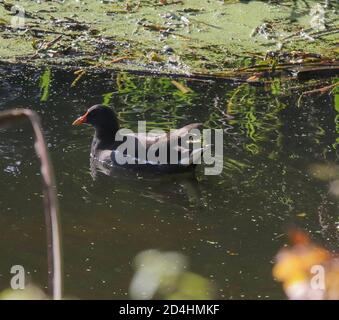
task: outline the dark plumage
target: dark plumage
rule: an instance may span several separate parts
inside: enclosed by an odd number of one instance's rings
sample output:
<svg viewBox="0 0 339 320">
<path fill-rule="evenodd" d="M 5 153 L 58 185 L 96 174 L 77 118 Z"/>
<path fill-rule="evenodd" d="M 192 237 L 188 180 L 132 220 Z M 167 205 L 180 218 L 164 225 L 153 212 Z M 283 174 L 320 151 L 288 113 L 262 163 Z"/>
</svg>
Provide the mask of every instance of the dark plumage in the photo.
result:
<svg viewBox="0 0 339 320">
<path fill-rule="evenodd" d="M 122 166 L 140 170 L 146 169 L 147 170 L 163 172 L 179 172 L 186 171 L 195 167 L 192 160 L 200 156 L 204 148 L 193 149 L 184 148 L 180 143 L 191 130 L 201 128 L 201 123 L 193 123 L 185 126 L 170 133 L 165 133 L 153 135 L 139 133 L 127 134 L 129 138 L 134 140 L 133 143 L 135 147 L 135 154 L 128 154 L 124 153 L 125 157 L 135 160 L 136 164 L 123 164 Z M 91 147 L 91 156 L 102 163 L 109 166 L 118 165 L 117 160 L 120 145 L 125 141 L 116 141 L 116 135 L 119 129 L 119 122 L 115 113 L 111 108 L 100 105 L 94 105 L 82 116 L 74 121 L 72 125 L 80 125 L 84 123 L 92 125 L 95 129 L 95 133 L 93 139 Z M 152 148 L 167 148 L 167 159 L 166 163 L 162 163 L 151 161 L 147 158 L 139 156 L 146 153 Z M 178 153 L 178 163 L 170 163 L 170 153 Z M 179 140 L 179 144 L 175 149 L 171 143 L 175 139 Z"/>
</svg>

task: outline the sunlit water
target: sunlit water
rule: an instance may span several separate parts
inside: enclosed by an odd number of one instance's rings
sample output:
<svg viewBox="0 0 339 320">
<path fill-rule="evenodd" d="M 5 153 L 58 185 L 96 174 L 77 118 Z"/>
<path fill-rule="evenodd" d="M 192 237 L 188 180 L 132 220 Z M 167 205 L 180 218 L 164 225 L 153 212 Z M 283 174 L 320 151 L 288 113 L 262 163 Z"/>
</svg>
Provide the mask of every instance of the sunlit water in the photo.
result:
<svg viewBox="0 0 339 320">
<path fill-rule="evenodd" d="M 276 252 L 287 242 L 285 234 L 290 226 L 299 226 L 310 231 L 316 239 L 332 250 L 337 244 L 328 226 L 336 219 L 337 205 L 328 194 L 328 183 L 314 179 L 308 169 L 313 163 L 332 163 L 336 161 L 336 148 L 335 112 L 333 100 L 326 95 L 301 99 L 299 109 L 296 105 L 301 92 L 285 87 L 277 81 L 267 87 L 255 87 L 247 85 L 192 81 L 184 82 L 194 92 L 184 95 L 166 78 L 139 77 L 121 73 L 117 74 L 85 75 L 74 88 L 69 87 L 76 76 L 70 72 L 38 70 L 22 72 L 6 70 L 2 72 L 0 83 L 0 110 L 16 107 L 30 108 L 37 111 L 41 116 L 56 174 L 61 211 L 64 269 L 65 294 L 72 297 L 114 299 L 129 298 L 129 287 L 135 271 L 133 261 L 137 254 L 148 249 L 180 252 L 188 258 L 191 271 L 214 283 L 217 299 L 242 298 L 260 299 L 284 297 L 280 284 L 274 281 L 271 270 Z M 93 129 L 88 127 L 71 127 L 72 121 L 90 106 L 98 103 L 113 104 L 123 126 L 134 129 L 138 120 L 147 120 L 150 129 L 157 127 L 167 129 L 198 121 L 207 127 L 224 129 L 224 168 L 221 176 L 205 176 L 200 166 L 195 176 L 149 176 L 117 170 L 109 177 L 98 171 L 94 180 L 89 166 L 89 150 Z M 19 264 L 24 266 L 32 282 L 41 287 L 47 287 L 46 247 L 39 166 L 34 153 L 32 133 L 28 125 L 24 124 L 19 128 L 2 130 L 0 142 L 0 233 L 0 290 L 9 287 L 11 265 Z M 325 209 L 327 218 L 320 221 L 319 216 Z"/>
</svg>

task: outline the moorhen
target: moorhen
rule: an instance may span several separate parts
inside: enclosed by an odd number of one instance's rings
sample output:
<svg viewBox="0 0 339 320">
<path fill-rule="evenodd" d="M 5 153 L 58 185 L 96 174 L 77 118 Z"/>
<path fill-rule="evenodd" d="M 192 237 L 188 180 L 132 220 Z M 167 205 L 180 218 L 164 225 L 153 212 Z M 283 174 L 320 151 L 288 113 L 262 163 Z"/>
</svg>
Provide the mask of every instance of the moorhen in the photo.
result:
<svg viewBox="0 0 339 320">
<path fill-rule="evenodd" d="M 148 134 L 144 133 L 130 133 L 125 135 L 133 140 L 135 148 L 134 154 L 127 154 L 127 150 L 124 150 L 123 155 L 126 159 L 133 160 L 134 163 L 126 163 L 122 164 L 117 160 L 117 156 L 121 156 L 121 152 L 119 148 L 124 141 L 119 141 L 116 136 L 120 128 L 118 119 L 114 111 L 109 107 L 101 105 L 94 105 L 82 116 L 73 121 L 73 125 L 89 124 L 93 126 L 95 131 L 91 147 L 91 157 L 103 164 L 110 167 L 117 165 L 134 169 L 168 173 L 183 172 L 194 168 L 197 162 L 196 160 L 201 158 L 204 148 L 191 148 L 194 141 L 190 138 L 186 144 L 182 145 L 183 138 L 194 135 L 191 130 L 201 128 L 202 123 L 195 123 L 189 124 L 179 129 L 171 130 L 171 133 Z M 149 160 L 148 152 L 152 147 L 159 150 L 163 147 L 167 149 L 166 157 L 168 158 L 166 162 L 155 161 Z M 175 164 L 170 162 L 170 154 L 177 153 L 178 160 Z M 175 146 L 171 143 L 172 139 L 176 139 L 180 143 Z"/>
</svg>

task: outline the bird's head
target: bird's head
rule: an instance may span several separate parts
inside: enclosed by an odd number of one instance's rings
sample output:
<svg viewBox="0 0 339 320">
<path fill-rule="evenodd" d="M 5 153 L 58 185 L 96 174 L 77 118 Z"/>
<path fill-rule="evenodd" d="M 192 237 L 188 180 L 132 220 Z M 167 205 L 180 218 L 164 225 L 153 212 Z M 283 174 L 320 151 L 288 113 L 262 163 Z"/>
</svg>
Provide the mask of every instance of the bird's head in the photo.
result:
<svg viewBox="0 0 339 320">
<path fill-rule="evenodd" d="M 85 113 L 85 114 L 76 119 L 72 124 L 72 125 L 77 126 L 84 124 L 89 124 L 93 126 L 98 129 L 105 128 L 118 128 L 118 120 L 114 111 L 109 107 L 103 106 L 105 105 L 98 105 L 100 104 L 90 107 Z"/>
</svg>

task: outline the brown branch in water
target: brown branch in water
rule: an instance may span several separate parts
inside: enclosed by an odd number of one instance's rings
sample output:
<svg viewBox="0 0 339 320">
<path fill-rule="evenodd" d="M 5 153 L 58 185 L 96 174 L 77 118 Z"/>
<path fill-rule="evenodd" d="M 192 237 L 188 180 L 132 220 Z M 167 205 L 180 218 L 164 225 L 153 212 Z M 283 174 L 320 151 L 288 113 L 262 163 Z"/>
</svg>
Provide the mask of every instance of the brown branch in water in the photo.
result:
<svg viewBox="0 0 339 320">
<path fill-rule="evenodd" d="M 170 82 L 179 90 L 184 94 L 190 93 L 193 92 L 192 89 L 191 89 L 183 84 L 177 81 L 173 80 Z"/>
<path fill-rule="evenodd" d="M 48 34 L 56 34 L 65 36 L 69 36 L 71 37 L 74 35 L 70 33 L 59 32 L 59 31 L 48 30 L 36 28 L 31 28 L 27 30 L 31 31 L 29 32 L 34 32 L 35 34 L 39 33 Z"/>
<path fill-rule="evenodd" d="M 164 32 L 168 34 L 182 38 L 186 40 L 193 40 L 191 37 L 179 34 L 180 33 L 173 32 L 170 28 L 159 25 L 144 23 L 141 24 L 141 26 L 148 30 L 153 31 Z"/>
<path fill-rule="evenodd" d="M 301 101 L 303 97 L 304 96 L 314 94 L 316 93 L 320 93 L 321 95 L 329 91 L 333 91 L 331 90 L 338 86 L 339 86 L 339 82 L 336 82 L 336 83 L 323 87 L 307 91 L 304 92 L 300 95 L 297 104 L 299 108 L 300 106 Z"/>
<path fill-rule="evenodd" d="M 63 35 L 59 35 L 59 36 L 52 40 L 47 43 L 46 44 L 44 48 L 45 49 L 47 49 L 51 47 L 60 40 L 61 40 L 62 36 Z"/>
<path fill-rule="evenodd" d="M 33 58 L 37 57 L 40 52 L 46 50 L 50 48 L 55 44 L 62 39 L 62 35 L 59 35 L 59 36 L 52 40 L 42 45 L 43 46 L 36 51 L 36 53 L 31 57 Z"/>
<path fill-rule="evenodd" d="M 164 26 L 153 24 L 145 23 L 140 24 L 146 29 L 153 31 L 164 31 L 168 32 L 169 30 L 169 28 Z"/>
<path fill-rule="evenodd" d="M 75 70 L 74 74 L 77 75 L 77 76 L 73 82 L 71 83 L 71 87 L 75 87 L 82 77 L 86 74 L 86 70 L 82 69 L 80 69 L 76 71 Z"/>
<path fill-rule="evenodd" d="M 40 160 L 41 165 L 40 169 L 42 177 L 43 187 L 43 199 L 47 238 L 48 270 L 48 274 L 50 293 L 54 300 L 60 300 L 62 297 L 62 267 L 61 250 L 60 227 L 58 209 L 58 203 L 55 180 L 52 166 L 42 129 L 39 116 L 34 111 L 27 109 L 14 109 L 12 110 L 0 112 L 0 128 L 10 126 L 26 118 L 30 120 L 35 136 L 35 150 L 37 155 Z"/>
<path fill-rule="evenodd" d="M 152 5 L 155 6 L 161 6 L 172 5 L 179 4 L 183 4 L 185 3 L 181 0 L 175 0 L 171 1 L 163 0 L 159 0 L 159 3 Z"/>
<path fill-rule="evenodd" d="M 110 63 L 117 63 L 130 58 L 129 56 L 121 56 L 123 57 L 118 57 L 110 61 Z"/>
</svg>

